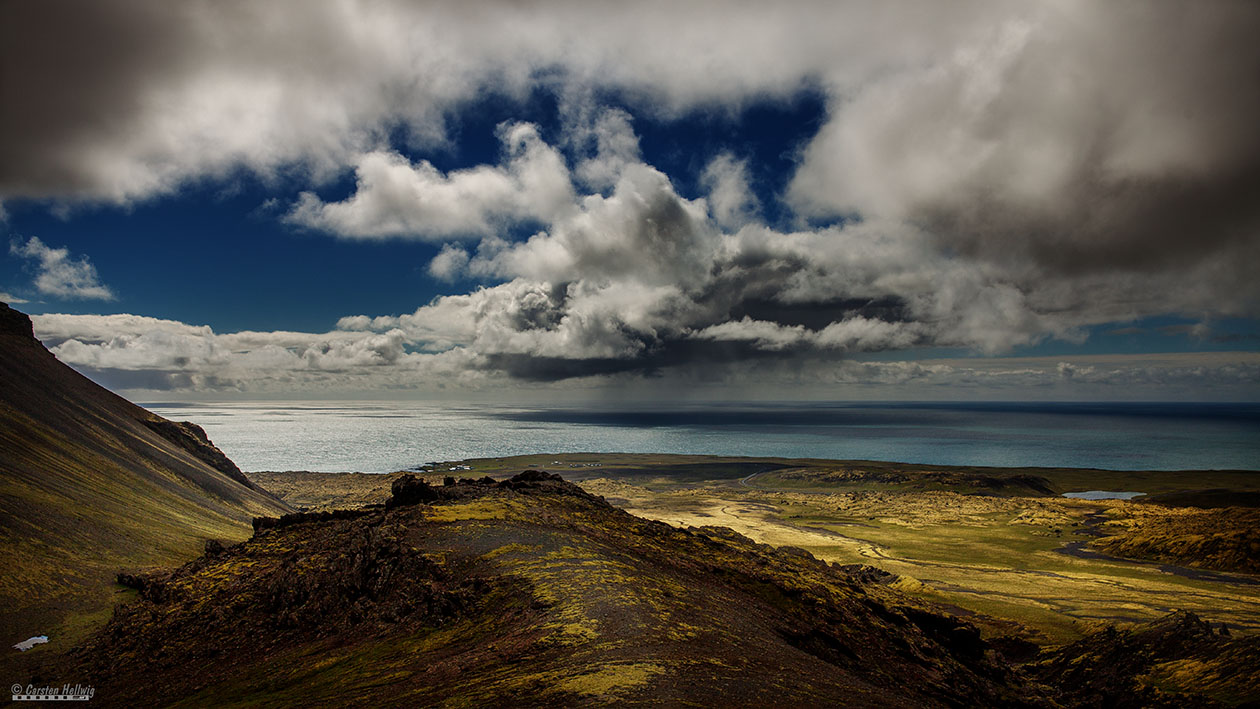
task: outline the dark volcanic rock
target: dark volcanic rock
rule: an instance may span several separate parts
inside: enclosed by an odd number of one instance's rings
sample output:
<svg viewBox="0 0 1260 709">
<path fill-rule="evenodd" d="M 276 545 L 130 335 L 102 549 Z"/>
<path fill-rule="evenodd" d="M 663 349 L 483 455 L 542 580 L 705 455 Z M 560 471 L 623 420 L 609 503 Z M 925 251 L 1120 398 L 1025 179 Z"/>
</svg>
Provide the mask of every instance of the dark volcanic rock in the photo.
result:
<svg viewBox="0 0 1260 709">
<path fill-rule="evenodd" d="M 260 522 L 252 540 L 211 552 L 164 578 L 127 578 L 142 591 L 139 602 L 120 608 L 107 628 L 77 654 L 67 671 L 93 681 L 101 705 L 246 703 L 401 706 L 455 703 L 522 706 L 723 703 L 745 706 L 986 706 L 1038 704 L 1041 691 L 992 656 L 973 627 L 882 586 L 860 587 L 849 574 L 801 554 L 782 553 L 733 533 L 690 531 L 631 516 L 554 475 L 534 471 L 492 486 L 473 480 L 435 488 L 411 476 L 399 477 L 388 509 L 293 515 Z"/>
<path fill-rule="evenodd" d="M 0 303 L 0 334 L 14 335 L 35 340 L 32 321 L 25 313 L 15 310 L 5 303 Z"/>
<path fill-rule="evenodd" d="M 410 474 L 400 476 L 391 484 L 391 497 L 385 505 L 390 509 L 408 505 L 437 503 L 446 500 L 457 500 L 480 496 L 490 487 L 520 491 L 545 491 L 587 497 L 592 497 L 579 487 L 564 480 L 561 476 L 535 470 L 527 470 L 507 480 L 497 481 L 487 476 L 480 479 L 445 477 L 442 486 L 432 486 L 424 480 Z"/>
<path fill-rule="evenodd" d="M 152 602 L 159 603 L 165 602 L 169 597 L 167 584 L 172 574 L 168 571 L 159 571 L 146 573 L 140 572 L 124 572 L 117 573 L 116 579 L 117 583 L 126 587 L 139 591 L 141 598 Z"/>
<path fill-rule="evenodd" d="M 559 475 L 531 469 L 522 472 L 509 479 L 497 483 L 500 487 L 517 490 L 543 487 L 548 483 L 558 483 L 563 486 L 568 484 Z"/>
<path fill-rule="evenodd" d="M 371 514 L 375 511 L 371 506 L 359 509 L 339 510 L 288 513 L 279 517 L 269 517 L 253 518 L 252 525 L 256 532 L 269 529 L 278 529 L 301 523 L 318 522 L 324 522 L 338 520 L 354 519 Z"/>
<path fill-rule="evenodd" d="M 391 509 L 400 506 L 434 502 L 445 498 L 443 491 L 430 485 L 425 481 L 410 474 L 399 477 L 391 484 L 391 498 L 387 501 L 386 506 Z M 454 479 L 448 478 L 453 485 Z"/>
<path fill-rule="evenodd" d="M 328 520 L 319 527 L 288 527 L 288 534 L 271 534 L 200 558 L 169 574 L 119 574 L 119 582 L 140 591 L 140 601 L 118 608 L 109 626 L 75 655 L 100 688 L 96 699 L 108 705 L 127 706 L 150 690 L 125 688 L 116 681 L 118 676 L 137 672 L 180 677 L 184 691 L 204 686 L 213 675 L 203 664 L 215 658 L 231 656 L 234 663 L 250 662 L 278 648 L 290 648 L 334 636 L 353 638 L 401 628 L 411 632 L 469 612 L 488 591 L 490 585 L 404 543 L 405 528 L 383 523 L 381 511 L 370 518 Z M 171 696 L 165 689 L 152 696 Z"/>
<path fill-rule="evenodd" d="M 988 645 L 982 640 L 978 629 L 966 621 L 956 617 L 915 608 L 905 609 L 906 616 L 927 634 L 948 648 L 957 656 L 977 659 L 982 656 Z"/>
<path fill-rule="evenodd" d="M 1215 508 L 1161 512 L 1159 506 L 1151 505 L 1148 512 L 1125 522 L 1119 529 L 1111 529 L 1109 535 L 1094 542 L 1093 546 L 1106 554 L 1169 564 L 1222 571 L 1260 574 L 1260 509 L 1239 507 Z"/>
<path fill-rule="evenodd" d="M 532 469 L 521 472 L 506 482 L 511 483 L 522 483 L 533 482 L 554 481 L 563 482 L 563 478 L 560 475 Z"/>
<path fill-rule="evenodd" d="M 1228 686 L 1232 695 L 1239 688 L 1248 688 L 1252 696 L 1242 698 L 1254 702 L 1260 699 L 1255 681 L 1260 675 L 1260 638 L 1232 639 L 1218 635 L 1209 624 L 1188 611 L 1178 611 L 1160 619 L 1128 629 L 1109 627 L 1062 648 L 1036 663 L 1034 672 L 1040 679 L 1060 689 L 1064 704 L 1086 707 L 1168 707 L 1220 706 L 1207 697 L 1167 689 L 1170 682 L 1157 681 L 1161 672 L 1173 672 L 1178 684 L 1192 687 L 1199 683 L 1209 691 L 1216 685 Z"/>
<path fill-rule="evenodd" d="M 847 564 L 843 565 L 833 563 L 832 567 L 848 575 L 858 583 L 865 584 L 889 584 L 894 582 L 900 577 L 885 570 L 866 564 Z"/>
<path fill-rule="evenodd" d="M 1011 664 L 1031 659 L 1037 648 L 1011 637 L 988 644 L 969 621 L 888 587 L 884 573 L 872 567 L 828 565 L 801 551 L 760 545 L 726 528 L 683 529 L 621 511 L 554 475 L 535 471 L 496 484 L 464 479 L 436 488 L 409 474 L 397 478 L 389 506 L 262 519 L 252 540 L 226 547 L 208 546 L 206 555 L 171 573 L 120 575 L 119 581 L 140 590 L 139 601 L 119 609 L 105 631 L 76 653 L 67 673 L 93 681 L 102 706 L 132 706 L 136 703 L 410 706 L 456 704 L 499 706 L 679 705 L 916 707 L 1065 706 L 1213 706 L 1216 677 L 1243 702 L 1257 667 L 1257 638 L 1231 639 L 1188 613 L 1125 631 L 1112 628 L 1050 653 L 1026 668 Z"/>
</svg>

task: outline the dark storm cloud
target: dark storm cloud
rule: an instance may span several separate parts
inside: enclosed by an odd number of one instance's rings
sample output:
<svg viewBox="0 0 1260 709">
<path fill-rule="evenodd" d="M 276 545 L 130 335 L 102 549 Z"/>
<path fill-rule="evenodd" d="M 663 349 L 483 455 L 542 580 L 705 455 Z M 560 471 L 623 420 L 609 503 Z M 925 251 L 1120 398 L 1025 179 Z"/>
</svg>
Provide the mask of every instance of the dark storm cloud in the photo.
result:
<svg viewBox="0 0 1260 709">
<path fill-rule="evenodd" d="M 858 316 L 893 322 L 904 322 L 913 319 L 906 311 L 906 303 L 894 296 L 872 298 L 851 298 L 819 303 L 799 303 L 785 304 L 766 299 L 750 298 L 739 301 L 729 310 L 729 319 L 740 320 L 746 317 L 754 320 L 771 322 L 786 326 L 800 326 L 813 330 L 820 330 L 831 324 Z"/>
<path fill-rule="evenodd" d="M 0 6 L 0 130 L 0 193 L 58 197 L 95 192 L 102 177 L 90 163 L 104 144 L 127 142 L 136 131 L 145 130 L 142 121 L 150 89 L 184 74 L 192 57 L 186 52 L 193 28 L 188 7 L 182 4 L 116 0 L 77 2 L 73 0 L 42 0 L 38 2 L 7 2 Z"/>
<path fill-rule="evenodd" d="M 402 125 L 417 148 L 441 143 L 460 106 L 491 89 L 519 97 L 541 86 L 561 94 L 574 115 L 582 114 L 581 97 L 620 91 L 640 109 L 675 117 L 698 107 L 734 111 L 754 100 L 789 96 L 807 86 L 826 86 L 835 99 L 893 68 L 930 65 L 991 24 L 1036 12 L 996 0 L 966 0 L 954 3 L 896 2 L 880 4 L 810 0 L 774 4 L 709 0 L 612 4 L 556 0 L 541 3 L 377 0 L 373 1 L 121 0 L 0 3 L 0 62 L 6 131 L 0 137 L 5 172 L 0 187 L 2 197 L 42 196 L 130 201 L 169 191 L 187 181 L 244 166 L 264 174 L 297 163 L 321 172 L 357 165 L 363 153 L 382 147 L 388 131 Z M 740 219 L 748 203 L 725 180 L 741 169 L 730 157 L 707 176 L 724 203 L 723 218 Z M 606 179 L 594 163 L 580 171 L 586 181 Z M 585 137 L 601 142 L 598 127 Z"/>
<path fill-rule="evenodd" d="M 370 371 L 374 381 L 402 382 L 422 371 L 543 381 L 691 368 L 813 365 L 856 353 L 939 345 L 995 354 L 1055 337 L 1077 343 L 1090 326 L 1171 313 L 1198 320 L 1260 313 L 1260 130 L 1260 6 L 1253 2 L 821 2 L 468 3 L 103 0 L 95 3 L 13 2 L 0 5 L 3 122 L 0 126 L 0 197 L 134 202 L 240 168 L 307 179 L 311 189 L 285 211 L 286 222 L 347 239 L 418 239 L 443 244 L 428 270 L 437 279 L 485 284 L 396 316 L 350 315 L 334 333 L 209 333 L 174 322 L 107 338 L 80 320 L 58 346 L 60 356 L 100 368 L 197 370 L 196 382 L 248 381 L 248 368 L 315 379 Z M 752 101 L 787 99 L 807 86 L 822 93 L 828 115 L 801 152 L 785 195 L 756 195 L 748 182 L 757 169 L 722 151 L 692 176 L 667 175 L 648 163 L 632 129 L 636 112 L 667 121 L 700 109 L 738 113 Z M 487 89 L 519 98 L 541 89 L 559 97 L 561 134 L 547 142 L 536 125 L 509 122 L 499 127 L 502 162 L 443 172 L 423 156 L 447 139 L 447 122 Z M 354 171 L 355 193 L 327 202 L 314 190 L 324 178 Z M 769 198 L 785 200 L 790 229 L 761 222 Z M 388 141 L 400 126 L 409 137 L 408 157 Z M 525 223 L 538 231 L 522 242 L 503 237 Z M 612 110 L 593 97 L 612 94 L 625 104 Z M 678 184 L 697 184 L 703 195 L 679 195 Z M 892 368 L 860 370 L 895 381 Z M 1079 368 L 1062 371 L 1077 382 L 1090 378 Z"/>
<path fill-rule="evenodd" d="M 951 250 L 976 259 L 1070 275 L 1120 271 L 1159 272 L 1230 254 L 1232 286 L 1256 295 L 1240 265 L 1255 255 L 1260 219 L 1260 86 L 1254 78 L 1260 75 L 1260 4 L 1241 2 L 1161 3 L 1046 4 L 1029 16 L 996 22 L 989 33 L 930 65 L 874 79 L 834 106 L 832 118 L 806 150 L 805 162 L 791 190 L 800 208 L 817 213 L 876 214 L 915 222 Z"/>
<path fill-rule="evenodd" d="M 718 367 L 732 363 L 765 361 L 780 362 L 799 360 L 806 355 L 800 351 L 768 351 L 749 342 L 721 342 L 686 339 L 654 342 L 644 349 L 644 354 L 633 359 L 615 358 L 599 358 L 581 359 L 535 356 L 527 354 L 496 354 L 485 357 L 481 366 L 488 372 L 502 372 L 513 378 L 531 382 L 552 382 L 589 377 L 631 373 L 639 376 L 656 377 L 676 368 L 699 364 Z"/>
<path fill-rule="evenodd" d="M 921 212 L 931 232 L 966 255 L 1008 262 L 1032 261 L 1052 271 L 1069 274 L 1122 270 L 1155 271 L 1186 265 L 1225 251 L 1256 252 L 1252 248 L 1260 227 L 1260 151 L 1245 157 L 1254 163 L 1238 170 L 1215 174 L 1123 179 L 1119 181 L 1105 178 L 1082 181 L 1052 214 L 1038 213 L 995 202 L 991 193 L 968 195 L 969 205 L 924 207 Z"/>
</svg>

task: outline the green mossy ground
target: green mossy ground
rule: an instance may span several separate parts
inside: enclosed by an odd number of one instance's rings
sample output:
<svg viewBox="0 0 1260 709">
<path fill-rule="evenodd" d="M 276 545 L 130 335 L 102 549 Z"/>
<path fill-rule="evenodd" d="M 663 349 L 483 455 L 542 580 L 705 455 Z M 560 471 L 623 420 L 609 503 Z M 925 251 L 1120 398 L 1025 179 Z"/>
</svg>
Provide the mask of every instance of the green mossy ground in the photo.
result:
<svg viewBox="0 0 1260 709">
<path fill-rule="evenodd" d="M 462 499 L 376 511 L 354 519 L 295 523 L 259 531 L 253 539 L 191 563 L 168 577 L 157 577 L 64 669 L 99 681 L 97 697 L 103 705 L 125 705 L 140 697 L 141 678 L 149 679 L 146 697 L 164 703 L 266 706 L 301 704 L 378 705 L 561 705 L 648 701 L 677 704 L 721 696 L 742 705 L 825 704 L 843 696 L 853 706 L 1001 702 L 1034 698 L 1048 690 L 1027 685 L 979 645 L 979 632 L 923 603 L 881 586 L 865 587 L 848 573 L 802 553 L 781 552 L 725 530 L 698 533 L 631 516 L 565 483 L 540 483 L 537 488 L 455 487 Z"/>
<path fill-rule="evenodd" d="M 1106 680 L 1175 702 L 1191 691 L 1227 703 L 1260 699 L 1243 679 L 1256 673 L 1253 636 L 1260 630 L 1260 588 L 1161 573 L 1154 565 L 1060 554 L 1064 543 L 1114 544 L 1113 538 L 1177 540 L 1171 560 L 1196 548 L 1180 530 L 1219 531 L 1232 512 L 1174 510 L 1133 502 L 1067 500 L 1018 484 L 997 486 L 984 478 L 1045 478 L 1055 489 L 1190 490 L 1192 485 L 1255 485 L 1256 474 L 954 469 L 844 462 L 584 454 L 464 462 L 473 470 L 430 474 L 429 478 L 507 476 L 532 465 L 582 479 L 587 490 L 658 525 L 568 495 L 550 499 L 508 492 L 260 533 L 239 547 L 181 570 L 169 587 L 175 600 L 138 599 L 139 615 L 124 614 L 76 660 L 112 682 L 155 670 L 171 680 L 170 701 L 189 706 L 288 706 L 296 704 L 596 704 L 726 693 L 754 705 L 789 696 L 812 703 L 899 704 L 885 688 L 901 684 L 882 669 L 927 673 L 921 701 L 934 704 L 950 692 L 1057 702 L 1054 686 L 1022 684 L 967 664 L 929 631 L 870 612 L 873 608 L 935 607 L 963 615 L 996 644 L 1013 637 L 1051 648 L 1092 637 L 1102 628 L 1155 622 L 1172 608 L 1189 608 L 1216 627 L 1226 622 L 1237 639 L 1188 656 L 1155 656 L 1140 676 Z M 355 545 L 328 535 L 372 526 L 393 528 L 397 544 L 425 561 L 391 583 L 435 592 L 477 579 L 477 589 L 457 611 L 414 602 L 410 610 L 387 599 L 320 606 L 306 617 L 267 595 L 264 612 L 222 637 L 197 629 L 216 625 L 215 611 L 279 586 L 305 588 L 308 596 L 351 598 L 335 578 L 357 568 L 343 553 Z M 394 476 L 269 473 L 255 476 L 291 505 L 327 510 L 345 501 L 384 502 Z M 839 564 L 867 564 L 892 573 L 875 584 L 839 577 L 818 559 Z M 920 648 L 907 653 L 852 659 L 853 645 Z M 125 637 L 165 638 L 160 645 L 127 655 Z M 176 669 L 189 657 L 222 669 L 183 676 Z M 853 631 L 813 634 L 820 617 Z M 82 634 L 94 627 L 91 616 L 80 614 Z M 874 467 L 871 477 L 854 479 L 850 472 Z M 106 655 L 122 664 L 93 665 Z M 938 681 L 953 676 L 953 690 Z"/>
</svg>

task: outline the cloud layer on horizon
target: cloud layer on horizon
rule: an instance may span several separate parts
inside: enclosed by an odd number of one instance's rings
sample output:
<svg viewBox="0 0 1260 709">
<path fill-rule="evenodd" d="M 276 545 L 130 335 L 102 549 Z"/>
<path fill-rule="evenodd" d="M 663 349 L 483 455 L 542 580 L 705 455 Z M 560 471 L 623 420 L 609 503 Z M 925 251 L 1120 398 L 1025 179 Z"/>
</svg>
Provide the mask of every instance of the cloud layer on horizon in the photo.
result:
<svg viewBox="0 0 1260 709">
<path fill-rule="evenodd" d="M 251 369 L 335 382 L 355 371 L 382 385 L 401 386 L 429 371 L 467 383 L 503 376 L 529 381 L 653 374 L 716 363 L 728 371 L 834 367 L 881 377 L 879 367 L 837 361 L 857 353 L 937 345 L 996 355 L 1050 338 L 1079 341 L 1088 326 L 1172 313 L 1194 318 L 1260 316 L 1260 174 L 1259 5 L 1224 0 L 1201 3 L 805 2 L 783 5 L 705 2 L 622 5 L 557 2 L 542 5 L 378 2 L 100 2 L 89 7 L 57 1 L 7 5 L 0 13 L 0 101 L 24 107 L 0 117 L 0 198 L 133 203 L 244 168 L 269 180 L 298 177 L 312 188 L 286 211 L 286 222 L 349 240 L 414 239 L 443 245 L 427 269 L 438 280 L 483 285 L 400 314 L 346 314 L 331 333 L 208 333 L 177 324 L 99 320 L 59 320 L 58 356 L 89 368 L 186 374 L 182 387 L 252 386 Z M 630 110 L 665 120 L 703 109 L 737 112 L 752 102 L 788 99 L 805 88 L 822 93 L 828 113 L 804 146 L 782 199 L 795 222 L 789 227 L 767 225 L 745 161 L 730 151 L 714 156 L 696 178 L 705 194 L 680 195 L 675 179 L 643 160 L 631 115 L 593 98 L 613 91 Z M 521 99 L 540 89 L 558 96 L 565 133 L 549 144 L 529 122 L 500 125 L 501 162 L 443 172 L 417 155 L 447 144 L 461 108 L 490 91 Z M 353 170 L 356 190 L 344 199 L 320 199 L 313 188 Z M 93 275 L 79 280 L 78 297 L 108 297 Z M 524 241 L 505 238 L 521 225 L 538 229 Z"/>
<path fill-rule="evenodd" d="M 464 348 L 431 353 L 408 350 L 401 331 L 378 333 L 342 329 L 327 333 L 265 332 L 216 333 L 209 327 L 131 315 L 48 315 L 32 316 L 36 332 L 59 358 L 114 388 L 151 392 L 173 391 L 223 395 L 294 394 L 345 396 L 390 390 L 456 397 L 487 391 L 502 396 L 509 374 L 481 366 Z M 934 398 L 1023 396 L 1121 399 L 1171 393 L 1187 398 L 1233 398 L 1256 391 L 1260 375 L 1260 352 L 1207 352 L 1157 355 L 1094 355 L 905 361 L 810 360 L 806 362 L 744 359 L 718 369 L 695 363 L 677 368 L 670 377 L 644 379 L 633 373 L 590 376 L 562 383 L 560 391 L 579 394 L 596 390 L 643 398 L 680 395 L 719 396 L 737 381 L 749 398 L 775 398 L 787 394 L 810 397 L 838 392 L 855 397 Z M 539 386 L 516 382 L 514 387 L 527 396 Z"/>
</svg>

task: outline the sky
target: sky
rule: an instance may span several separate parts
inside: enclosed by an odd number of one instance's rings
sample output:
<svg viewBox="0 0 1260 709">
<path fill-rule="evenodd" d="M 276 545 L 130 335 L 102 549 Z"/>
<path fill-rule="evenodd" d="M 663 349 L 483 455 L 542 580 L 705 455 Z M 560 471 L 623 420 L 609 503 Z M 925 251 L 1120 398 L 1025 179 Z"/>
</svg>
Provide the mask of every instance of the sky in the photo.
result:
<svg viewBox="0 0 1260 709">
<path fill-rule="evenodd" d="M 37 335 L 63 361 L 116 390 L 182 400 L 231 398 L 738 399 L 1257 400 L 1260 390 L 1260 46 L 1260 6 L 1253 2 L 1010 2 L 483 2 L 163 0 L 14 0 L 0 8 L 0 299 L 32 315 Z"/>
</svg>

